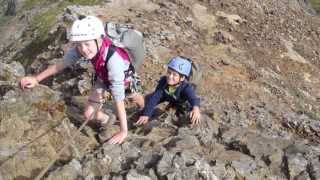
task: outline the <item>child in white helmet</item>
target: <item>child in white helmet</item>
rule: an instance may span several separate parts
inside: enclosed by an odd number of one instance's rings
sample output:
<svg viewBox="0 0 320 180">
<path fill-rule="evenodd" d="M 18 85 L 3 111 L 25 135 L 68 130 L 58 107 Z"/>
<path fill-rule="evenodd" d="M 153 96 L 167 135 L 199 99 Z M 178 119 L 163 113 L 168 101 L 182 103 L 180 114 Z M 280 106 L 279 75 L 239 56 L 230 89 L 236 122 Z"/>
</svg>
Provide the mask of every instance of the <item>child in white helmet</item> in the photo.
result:
<svg viewBox="0 0 320 180">
<path fill-rule="evenodd" d="M 156 106 L 160 103 L 165 102 L 169 102 L 169 105 L 177 109 L 187 103 L 189 107 L 189 117 L 192 125 L 197 124 L 200 122 L 201 113 L 199 108 L 200 104 L 200 98 L 196 96 L 196 94 L 192 86 L 188 81 L 192 66 L 190 60 L 186 58 L 181 56 L 173 57 L 168 64 L 167 74 L 160 79 L 156 88 L 154 92 L 147 96 L 146 99 L 145 105 L 142 111 L 142 115 L 141 115 L 136 123 L 138 125 L 146 124 L 152 116 Z"/>
<path fill-rule="evenodd" d="M 77 20 L 73 23 L 70 34 L 70 40 L 75 45 L 65 55 L 62 61 L 50 66 L 42 72 L 34 76 L 27 76 L 21 79 L 20 83 L 22 88 L 32 88 L 45 78 L 55 74 L 65 68 L 74 64 L 82 57 L 90 60 L 96 72 L 97 77 L 91 90 L 87 104 L 84 111 L 84 115 L 85 119 L 95 119 L 104 124 L 110 117 L 101 111 L 102 105 L 104 101 L 103 95 L 105 91 L 109 91 L 115 101 L 115 108 L 117 111 L 117 115 L 120 121 L 120 132 L 116 133 L 108 142 L 112 144 L 118 144 L 122 143 L 128 134 L 126 113 L 124 101 L 125 97 L 125 92 L 130 83 L 130 68 L 132 67 L 128 56 L 124 50 L 116 47 L 110 57 L 109 49 L 111 50 L 112 43 L 110 39 L 106 37 L 104 26 L 101 20 L 93 16 L 88 16 L 82 19 Z M 143 97 L 138 93 L 133 93 L 129 97 L 141 107 L 143 104 Z"/>
</svg>

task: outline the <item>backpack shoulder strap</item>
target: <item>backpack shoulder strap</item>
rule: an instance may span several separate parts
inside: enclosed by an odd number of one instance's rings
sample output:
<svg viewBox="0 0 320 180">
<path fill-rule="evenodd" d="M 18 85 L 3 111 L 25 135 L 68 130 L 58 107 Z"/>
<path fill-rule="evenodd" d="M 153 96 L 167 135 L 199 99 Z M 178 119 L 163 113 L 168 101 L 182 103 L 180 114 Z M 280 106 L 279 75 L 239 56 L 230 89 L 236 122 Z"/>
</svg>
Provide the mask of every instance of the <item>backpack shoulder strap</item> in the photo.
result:
<svg viewBox="0 0 320 180">
<path fill-rule="evenodd" d="M 105 64 L 107 64 L 108 61 L 111 57 L 116 51 L 116 48 L 118 47 L 114 46 L 116 45 L 110 44 L 108 48 L 108 50 L 107 55 L 105 60 Z"/>
<path fill-rule="evenodd" d="M 108 48 L 108 50 L 104 65 L 104 67 L 106 71 L 107 72 L 108 72 L 107 65 L 108 62 L 112 55 L 116 52 L 116 48 L 118 47 L 114 46 L 116 45 L 110 44 Z"/>
<path fill-rule="evenodd" d="M 105 68 L 107 71 L 107 63 L 111 57 L 116 51 L 118 47 L 113 44 L 110 44 L 108 50 L 107 55 L 105 61 Z M 129 69 L 126 71 L 133 71 L 131 72 L 135 73 L 135 69 L 131 61 L 130 62 Z"/>
</svg>

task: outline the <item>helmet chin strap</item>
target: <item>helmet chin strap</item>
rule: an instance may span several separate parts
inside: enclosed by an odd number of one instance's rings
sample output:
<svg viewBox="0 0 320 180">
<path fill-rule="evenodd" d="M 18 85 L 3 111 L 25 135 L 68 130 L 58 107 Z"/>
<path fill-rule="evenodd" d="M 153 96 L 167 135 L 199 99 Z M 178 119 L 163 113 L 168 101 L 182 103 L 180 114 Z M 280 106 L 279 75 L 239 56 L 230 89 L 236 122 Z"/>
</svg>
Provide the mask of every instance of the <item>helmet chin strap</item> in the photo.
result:
<svg viewBox="0 0 320 180">
<path fill-rule="evenodd" d="M 97 49 L 97 54 L 99 52 L 99 48 L 97 39 L 95 39 L 95 41 Z"/>
</svg>

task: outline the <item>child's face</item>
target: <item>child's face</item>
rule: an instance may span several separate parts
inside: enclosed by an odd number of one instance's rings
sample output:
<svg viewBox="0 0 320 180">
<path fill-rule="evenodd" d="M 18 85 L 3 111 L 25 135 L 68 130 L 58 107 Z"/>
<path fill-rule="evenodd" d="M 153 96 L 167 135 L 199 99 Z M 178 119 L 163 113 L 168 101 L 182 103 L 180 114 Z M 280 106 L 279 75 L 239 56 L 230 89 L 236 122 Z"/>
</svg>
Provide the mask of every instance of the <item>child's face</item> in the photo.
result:
<svg viewBox="0 0 320 180">
<path fill-rule="evenodd" d="M 182 81 L 184 80 L 184 76 L 182 76 L 177 72 L 173 70 L 169 69 L 168 68 L 166 76 L 167 78 L 167 84 L 170 85 L 176 85 Z"/>
<path fill-rule="evenodd" d="M 80 53 L 81 55 L 87 59 L 92 59 L 97 53 L 97 46 L 95 42 L 95 40 L 89 40 L 87 41 L 83 41 L 75 42 L 74 44 L 77 49 Z"/>
</svg>

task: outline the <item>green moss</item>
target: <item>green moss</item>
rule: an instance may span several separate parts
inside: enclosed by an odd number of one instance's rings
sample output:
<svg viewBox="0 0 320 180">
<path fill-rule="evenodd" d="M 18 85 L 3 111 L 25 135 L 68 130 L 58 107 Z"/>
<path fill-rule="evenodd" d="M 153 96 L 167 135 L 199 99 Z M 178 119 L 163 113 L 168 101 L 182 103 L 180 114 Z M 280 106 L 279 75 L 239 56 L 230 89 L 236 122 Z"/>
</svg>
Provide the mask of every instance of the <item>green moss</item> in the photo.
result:
<svg viewBox="0 0 320 180">
<path fill-rule="evenodd" d="M 15 54 L 15 55 L 13 58 L 14 61 L 18 61 L 19 62 L 25 67 L 29 66 L 32 62 L 36 56 L 37 55 L 42 52 L 42 51 L 46 49 L 50 42 L 48 38 L 47 40 L 43 41 L 33 41 L 19 52 L 20 53 Z"/>
<path fill-rule="evenodd" d="M 48 12 L 41 13 L 37 15 L 32 19 L 31 24 L 31 30 L 36 30 L 38 35 L 37 34 L 37 38 L 40 38 L 41 41 L 47 38 L 50 28 L 55 24 L 57 15 L 61 13 L 62 13 L 63 9 L 69 5 L 75 4 L 80 5 L 92 5 L 97 4 L 100 2 L 97 0 L 69 0 L 67 1 L 63 1 L 56 6 L 56 8 L 52 8 L 47 11 Z M 54 0 L 28 0 L 28 6 L 32 6 L 36 4 L 43 4 L 52 2 Z"/>
<path fill-rule="evenodd" d="M 55 0 L 26 0 L 26 2 L 25 0 L 22 8 L 28 10 L 29 10 L 36 7 L 42 7 L 46 5 L 52 4 L 53 3 L 57 1 Z"/>
<path fill-rule="evenodd" d="M 31 22 L 31 30 L 36 30 L 38 35 L 37 34 L 37 38 L 41 38 L 39 39 L 42 40 L 46 39 L 49 31 L 51 27 L 55 24 L 57 15 L 61 13 L 62 13 L 63 9 L 69 5 L 75 5 L 73 4 L 80 5 L 95 5 L 100 3 L 100 1 L 98 0 L 66 0 L 68 1 L 63 1 L 58 4 L 55 8 L 52 8 L 45 12 L 39 14 L 34 17 L 33 18 Z M 26 0 L 24 4 L 25 8 L 31 8 L 35 6 L 52 4 L 57 0 Z"/>
<path fill-rule="evenodd" d="M 57 15 L 59 13 L 57 9 L 53 9 L 43 13 L 42 13 L 36 16 L 32 19 L 30 29 L 36 31 L 36 39 L 42 41 L 48 38 L 49 31 L 54 24 L 55 24 Z"/>
<path fill-rule="evenodd" d="M 96 5 L 100 3 L 100 0 L 69 0 L 63 1 L 56 3 L 56 0 L 26 0 L 24 2 L 23 9 L 31 9 L 36 7 L 39 9 L 38 7 L 47 7 L 50 5 L 51 9 L 44 8 L 44 13 L 43 11 L 35 15 L 32 19 L 29 26 L 28 31 L 24 32 L 25 37 L 33 38 L 32 42 L 19 52 L 15 55 L 13 59 L 20 62 L 25 66 L 30 65 L 36 56 L 42 52 L 47 49 L 48 45 L 54 41 L 55 37 L 49 35 L 49 32 L 53 26 L 57 23 L 57 16 L 62 13 L 65 8 L 70 5 Z"/>
<path fill-rule="evenodd" d="M 44 7 L 48 5 L 53 5 L 51 4 L 58 2 L 55 0 L 25 0 L 23 5 L 22 9 L 27 10 L 29 10 L 33 8 Z M 68 0 L 60 2 L 59 6 L 61 7 L 63 6 L 65 7 L 69 5 L 96 5 L 101 3 L 101 1 L 99 0 Z"/>
<path fill-rule="evenodd" d="M 312 6 L 319 15 L 320 13 L 320 0 L 310 0 L 310 2 Z"/>
<path fill-rule="evenodd" d="M 29 26 L 28 31 L 24 32 L 24 36 L 33 38 L 32 42 L 23 49 L 17 54 L 16 54 L 14 58 L 15 60 L 20 62 L 25 66 L 27 66 L 32 63 L 32 62 L 36 56 L 37 55 L 47 48 L 48 45 L 52 42 L 54 37 L 49 37 L 49 32 L 53 26 L 57 21 L 57 15 L 61 13 L 63 9 L 63 7 L 58 5 L 57 6 L 52 8 L 45 12 L 40 13 L 34 16 L 31 21 Z"/>
<path fill-rule="evenodd" d="M 304 104 L 302 104 L 298 103 L 297 105 L 296 103 L 297 108 L 297 112 L 298 112 L 305 115 L 311 119 L 320 121 L 320 113 L 316 111 L 311 111 L 306 108 Z"/>
<path fill-rule="evenodd" d="M 12 16 L 0 16 L 0 27 L 2 27 L 6 25 L 7 24 L 9 20 L 13 18 Z"/>
<path fill-rule="evenodd" d="M 295 101 L 296 111 L 300 113 L 304 114 L 310 118 L 316 120 L 320 120 L 320 112 L 319 112 L 316 110 L 309 110 L 309 108 L 308 104 L 312 104 L 316 103 L 309 100 L 307 100 L 307 99 L 303 93 L 298 89 L 296 88 L 292 88 L 290 91 L 293 96 L 295 97 Z"/>
<path fill-rule="evenodd" d="M 73 4 L 80 5 L 96 5 L 100 3 L 100 0 L 69 0 L 67 1 Z"/>
</svg>

